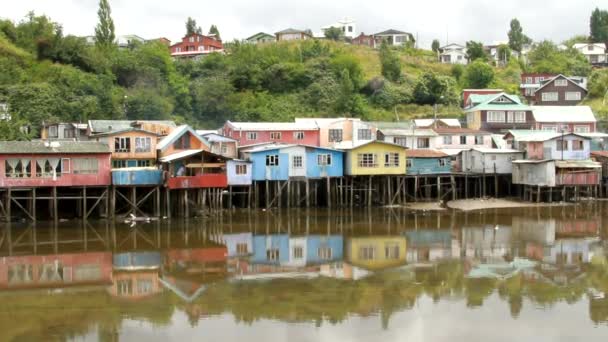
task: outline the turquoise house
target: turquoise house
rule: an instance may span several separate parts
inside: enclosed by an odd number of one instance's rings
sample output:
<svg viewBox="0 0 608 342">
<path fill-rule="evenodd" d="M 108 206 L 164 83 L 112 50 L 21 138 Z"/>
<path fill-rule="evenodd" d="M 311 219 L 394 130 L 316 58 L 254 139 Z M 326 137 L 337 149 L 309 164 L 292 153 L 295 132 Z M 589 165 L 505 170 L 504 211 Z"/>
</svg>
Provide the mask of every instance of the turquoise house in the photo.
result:
<svg viewBox="0 0 608 342">
<path fill-rule="evenodd" d="M 443 152 L 430 149 L 414 149 L 406 151 L 406 173 L 409 175 L 424 175 L 447 174 L 451 173 L 452 165 L 452 161 L 450 156 Z"/>
<path fill-rule="evenodd" d="M 322 264 L 330 262 L 341 261 L 343 258 L 343 247 L 344 243 L 342 235 L 311 235 L 307 237 L 307 264 Z"/>
<path fill-rule="evenodd" d="M 136 168 L 130 168 L 112 169 L 112 185 L 162 185 L 163 183 L 162 171 L 156 168 L 152 167 L 140 167 Z"/>
<path fill-rule="evenodd" d="M 289 259 L 289 235 L 285 234 L 272 234 L 268 235 L 253 235 L 253 254 L 251 258 L 251 263 L 256 264 L 279 265 L 288 263 Z"/>
<path fill-rule="evenodd" d="M 270 145 L 259 147 L 248 152 L 253 165 L 252 179 L 255 181 L 270 180 L 279 180 L 283 181 L 292 178 L 314 178 L 339 177 L 343 176 L 343 152 L 337 150 L 326 148 L 304 145 Z"/>
</svg>

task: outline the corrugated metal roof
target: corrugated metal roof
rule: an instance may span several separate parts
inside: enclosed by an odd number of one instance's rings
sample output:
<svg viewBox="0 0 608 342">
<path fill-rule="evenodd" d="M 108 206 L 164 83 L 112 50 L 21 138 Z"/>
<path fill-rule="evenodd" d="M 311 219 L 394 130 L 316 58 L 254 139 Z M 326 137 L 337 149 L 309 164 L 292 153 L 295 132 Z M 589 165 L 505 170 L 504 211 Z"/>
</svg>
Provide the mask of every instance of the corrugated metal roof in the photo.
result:
<svg viewBox="0 0 608 342">
<path fill-rule="evenodd" d="M 137 132 L 144 133 L 157 136 L 161 135 L 154 132 L 153 132 L 133 127 L 129 127 L 129 128 L 117 130 L 113 130 L 111 131 L 94 134 L 91 134 L 90 137 L 94 137 L 109 136 L 125 133 L 130 132 Z"/>
<path fill-rule="evenodd" d="M 194 149 L 192 150 L 186 150 L 163 157 L 158 160 L 163 163 L 174 161 L 194 155 L 203 151 L 202 149 Z"/>
<path fill-rule="evenodd" d="M 234 122 L 228 121 L 228 124 L 232 126 L 235 130 L 254 131 L 270 131 L 274 130 L 279 131 L 287 131 L 318 130 L 317 124 L 313 123 L 272 122 Z"/>
<path fill-rule="evenodd" d="M 182 125 L 177 128 L 173 130 L 170 134 L 164 137 L 157 145 L 157 150 L 163 150 L 166 148 L 184 134 L 188 132 L 193 136 L 200 140 L 204 145 L 209 146 L 209 142 L 202 137 L 197 134 L 190 126 L 186 125 Z"/>
<path fill-rule="evenodd" d="M 41 141 L 0 141 L 0 154 L 59 154 L 82 153 L 111 153 L 108 145 L 102 142 L 90 141 L 53 141 L 49 142 L 40 140 Z"/>
<path fill-rule="evenodd" d="M 482 110 L 512 110 L 525 111 L 530 110 L 530 106 L 526 105 L 522 103 L 520 98 L 516 95 L 512 95 L 502 92 L 503 93 L 494 94 L 485 98 L 482 102 L 475 106 L 467 109 L 465 112 L 472 112 Z M 501 97 L 505 97 L 509 99 L 515 103 L 492 103 L 497 99 Z"/>
<path fill-rule="evenodd" d="M 506 154 L 519 153 L 523 154 L 524 152 L 518 150 L 512 149 L 504 149 L 484 148 L 474 148 L 471 150 L 475 150 L 478 151 L 482 153 L 493 154 Z"/>
<path fill-rule="evenodd" d="M 576 136 L 586 140 L 590 139 L 590 138 L 580 135 L 576 133 L 568 133 L 564 134 L 556 132 L 550 131 L 535 131 L 536 133 L 523 136 L 516 139 L 516 141 L 521 142 L 541 142 L 560 138 L 570 136 Z"/>
<path fill-rule="evenodd" d="M 434 137 L 439 135 L 431 129 L 379 129 L 385 136 L 399 136 L 430 137 Z"/>
<path fill-rule="evenodd" d="M 454 156 L 458 155 L 464 151 L 467 151 L 471 149 L 439 149 L 439 151 L 441 151 L 445 153 L 450 156 Z"/>
<path fill-rule="evenodd" d="M 441 151 L 432 149 L 408 149 L 406 152 L 406 158 L 437 158 L 448 157 L 448 154 L 445 153 Z"/>
<path fill-rule="evenodd" d="M 207 133 L 200 135 L 205 139 L 210 142 L 236 142 L 236 139 L 235 139 L 228 137 L 215 133 Z M 198 130 L 197 133 L 199 132 Z"/>
<path fill-rule="evenodd" d="M 436 120 L 440 122 L 441 122 L 448 126 L 452 127 L 456 127 L 460 128 L 461 124 L 459 120 L 454 118 L 440 118 Z M 429 127 L 433 125 L 435 121 L 435 119 L 430 118 L 432 119 L 414 119 L 414 122 L 417 127 Z"/>
<path fill-rule="evenodd" d="M 450 127 L 446 128 L 442 127 L 437 127 L 439 128 L 433 128 L 433 130 L 437 133 L 441 135 L 444 134 L 465 134 L 484 135 L 491 135 L 491 133 L 489 132 L 467 128 L 458 128 Z"/>
<path fill-rule="evenodd" d="M 608 151 L 592 151 L 591 154 L 592 156 L 596 156 L 608 158 Z"/>
<path fill-rule="evenodd" d="M 367 123 L 379 129 L 413 129 L 414 125 L 413 121 L 392 122 L 384 121 L 373 121 Z"/>
<path fill-rule="evenodd" d="M 131 127 L 136 123 L 145 123 L 165 125 L 172 127 L 176 126 L 174 122 L 169 120 L 90 120 L 88 121 L 91 132 L 97 133 L 101 133 L 118 130 L 122 130 L 127 129 Z"/>
<path fill-rule="evenodd" d="M 555 122 L 562 123 L 589 123 L 596 122 L 596 119 L 590 107 L 588 106 L 531 106 L 535 121 L 542 123 L 551 123 Z"/>
</svg>

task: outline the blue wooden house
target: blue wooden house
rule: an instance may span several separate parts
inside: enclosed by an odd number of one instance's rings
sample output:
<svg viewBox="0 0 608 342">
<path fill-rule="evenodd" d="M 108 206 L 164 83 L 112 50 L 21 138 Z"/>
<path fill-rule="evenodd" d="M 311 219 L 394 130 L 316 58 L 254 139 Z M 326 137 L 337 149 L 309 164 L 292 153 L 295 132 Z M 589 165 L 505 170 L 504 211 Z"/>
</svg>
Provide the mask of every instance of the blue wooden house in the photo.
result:
<svg viewBox="0 0 608 342">
<path fill-rule="evenodd" d="M 340 261 L 343 259 L 343 247 L 344 243 L 342 235 L 311 235 L 307 237 L 307 264 L 323 264 L 331 262 Z"/>
<path fill-rule="evenodd" d="M 290 178 L 314 178 L 339 177 L 343 176 L 343 152 L 337 150 L 326 148 L 304 145 L 273 145 L 269 146 L 264 146 L 250 151 L 249 153 L 253 166 L 253 171 L 252 178 L 257 181 L 266 180 L 287 180 Z"/>
<path fill-rule="evenodd" d="M 414 149 L 406 151 L 406 174 L 411 175 L 447 174 L 451 173 L 452 165 L 451 157 L 447 154 L 438 150 L 426 149 Z"/>
<path fill-rule="evenodd" d="M 131 168 L 112 169 L 112 185 L 162 185 L 163 183 L 162 170 L 152 167 L 137 167 Z"/>
<path fill-rule="evenodd" d="M 244 186 L 252 184 L 252 163 L 249 161 L 234 159 L 226 161 L 226 168 L 228 184 L 230 186 Z"/>
<path fill-rule="evenodd" d="M 285 234 L 271 234 L 269 235 L 253 235 L 253 254 L 251 258 L 251 264 L 258 264 L 279 265 L 289 263 L 289 235 Z"/>
</svg>

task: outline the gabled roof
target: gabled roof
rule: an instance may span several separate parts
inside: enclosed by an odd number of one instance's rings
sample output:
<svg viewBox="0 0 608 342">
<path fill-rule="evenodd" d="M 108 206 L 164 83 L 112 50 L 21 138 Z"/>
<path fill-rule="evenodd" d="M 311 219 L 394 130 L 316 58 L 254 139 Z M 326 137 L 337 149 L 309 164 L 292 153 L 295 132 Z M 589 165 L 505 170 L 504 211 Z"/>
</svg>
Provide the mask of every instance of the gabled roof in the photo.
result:
<svg viewBox="0 0 608 342">
<path fill-rule="evenodd" d="M 433 128 L 434 131 L 440 135 L 455 134 L 465 134 L 486 135 L 491 135 L 491 133 L 489 132 L 471 129 L 469 128 L 463 128 L 443 127 L 436 127 L 438 128 Z"/>
<path fill-rule="evenodd" d="M 407 32 L 402 31 L 393 29 L 390 29 L 374 34 L 374 36 L 395 35 L 407 35 L 412 36 L 412 34 Z"/>
<path fill-rule="evenodd" d="M 445 153 L 441 151 L 432 149 L 410 149 L 406 151 L 406 157 L 409 158 L 439 158 L 448 157 L 448 154 Z"/>
<path fill-rule="evenodd" d="M 300 33 L 308 35 L 310 35 L 307 31 L 296 29 L 291 28 L 287 28 L 287 29 L 282 30 L 275 33 L 275 35 L 284 34 L 295 34 Z"/>
<path fill-rule="evenodd" d="M 479 97 L 474 98 L 477 99 L 483 99 L 483 101 L 475 106 L 472 107 L 465 110 L 466 112 L 470 112 L 482 110 L 516 110 L 525 111 L 530 110 L 529 106 L 522 103 L 520 98 L 516 95 L 512 95 L 502 92 L 501 93 L 489 95 L 482 95 Z M 513 103 L 496 103 L 494 102 L 500 98 L 505 98 Z M 474 94 L 471 94 L 472 97 Z"/>
<path fill-rule="evenodd" d="M 456 48 L 461 49 L 465 49 L 466 47 L 466 46 L 459 44 L 455 43 L 451 43 L 444 46 L 440 47 L 440 50 L 444 50 L 444 49 L 453 47 Z"/>
<path fill-rule="evenodd" d="M 264 151 L 268 151 L 286 149 L 296 147 L 301 147 L 315 149 L 331 151 L 338 152 L 342 153 L 343 151 L 336 149 L 329 148 L 309 145 L 299 144 L 285 144 L 281 145 L 267 145 L 256 147 L 246 152 L 251 153 L 255 153 Z"/>
<path fill-rule="evenodd" d="M 586 140 L 591 139 L 575 133 L 568 133 L 564 134 L 556 132 L 550 131 L 534 131 L 537 133 L 526 135 L 515 140 L 522 142 L 542 142 L 557 139 L 564 137 L 571 136 L 576 136 Z"/>
<path fill-rule="evenodd" d="M 555 122 L 562 123 L 594 123 L 597 121 L 594 114 L 589 106 L 532 106 L 531 108 L 535 121 L 541 123 L 551 123 Z"/>
<path fill-rule="evenodd" d="M 237 140 L 230 137 L 224 136 L 220 134 L 214 132 L 212 133 L 206 133 L 202 134 L 198 133 L 201 131 L 197 131 L 198 134 L 205 139 L 210 142 L 236 142 Z"/>
<path fill-rule="evenodd" d="M 54 141 L 50 142 L 39 140 L 41 141 L 0 141 L 0 154 L 68 154 L 72 153 L 76 154 L 87 153 L 95 154 L 100 153 L 112 153 L 106 143 L 91 141 Z"/>
<path fill-rule="evenodd" d="M 146 130 L 141 129 L 133 127 L 132 127 L 124 129 L 116 130 L 94 134 L 91 134 L 90 137 L 95 137 L 110 136 L 131 132 L 138 132 L 140 133 L 149 135 L 160 136 L 160 134 Z"/>
<path fill-rule="evenodd" d="M 315 130 L 319 130 L 318 126 L 314 123 L 305 123 L 283 122 L 237 122 L 227 121 L 227 124 L 231 126 L 236 130 L 247 131 L 292 131 Z"/>
<path fill-rule="evenodd" d="M 562 74 L 560 74 L 550 79 L 545 81 L 536 91 L 537 92 L 549 84 L 553 83 L 556 79 L 560 78 L 565 79 L 569 82 L 584 90 L 586 93 L 587 91 L 587 89 L 579 84 L 579 83 L 574 81 L 571 79 L 567 77 Z"/>
<path fill-rule="evenodd" d="M 443 123 L 448 126 L 453 127 L 461 127 L 461 124 L 459 120 L 454 118 L 438 118 L 437 121 Z M 432 119 L 414 119 L 414 124 L 418 127 L 429 127 L 433 125 L 435 121 L 435 119 L 430 118 Z"/>
<path fill-rule="evenodd" d="M 348 147 L 342 147 L 339 149 L 346 150 L 354 150 L 370 144 L 380 144 L 397 147 L 406 150 L 406 147 L 396 144 L 388 142 L 376 140 L 371 140 L 373 141 L 366 142 Z"/>
<path fill-rule="evenodd" d="M 152 124 L 165 125 L 170 127 L 174 127 L 176 126 L 174 122 L 170 120 L 89 120 L 88 123 L 92 133 L 103 133 L 116 130 L 122 130 L 130 128 L 134 125 L 138 123 L 147 123 Z"/>
<path fill-rule="evenodd" d="M 168 135 L 161 140 L 157 145 L 157 150 L 165 150 L 168 146 L 176 141 L 180 137 L 185 133 L 189 133 L 193 136 L 200 140 L 205 146 L 209 147 L 209 142 L 205 139 L 196 133 L 190 126 L 186 125 L 181 125 L 175 129 Z"/>
<path fill-rule="evenodd" d="M 439 135 L 431 129 L 423 128 L 415 128 L 417 129 L 412 128 L 408 129 L 408 128 L 401 129 L 397 128 L 391 128 L 387 129 L 380 129 L 379 131 L 386 136 L 402 136 L 425 137 L 433 137 Z"/>
<path fill-rule="evenodd" d="M 196 154 L 203 152 L 203 150 L 201 149 L 191 149 L 182 151 L 160 158 L 159 161 L 162 163 L 164 163 L 189 157 Z"/>
<path fill-rule="evenodd" d="M 266 37 L 274 39 L 276 37 L 272 35 L 264 32 L 259 32 L 245 39 L 245 40 L 249 41 L 250 40 L 258 40 L 258 39 Z"/>
</svg>

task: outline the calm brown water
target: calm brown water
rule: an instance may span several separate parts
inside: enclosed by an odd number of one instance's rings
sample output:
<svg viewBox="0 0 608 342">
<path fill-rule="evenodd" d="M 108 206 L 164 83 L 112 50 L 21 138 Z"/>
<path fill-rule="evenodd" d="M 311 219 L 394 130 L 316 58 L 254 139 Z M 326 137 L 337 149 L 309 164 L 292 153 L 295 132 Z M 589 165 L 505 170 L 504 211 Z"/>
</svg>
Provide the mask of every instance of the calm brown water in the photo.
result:
<svg viewBox="0 0 608 342">
<path fill-rule="evenodd" d="M 399 209 L 381 209 L 352 211 L 304 210 L 256 212 L 242 211 L 202 220 L 143 223 L 132 226 L 122 223 L 94 222 L 63 222 L 56 226 L 49 224 L 0 226 L 0 341 L 9 341 L 299 341 L 605 341 L 608 336 L 608 225 L 608 202 L 562 207 L 489 210 L 470 213 L 454 212 L 416 212 Z"/>
</svg>

